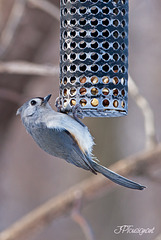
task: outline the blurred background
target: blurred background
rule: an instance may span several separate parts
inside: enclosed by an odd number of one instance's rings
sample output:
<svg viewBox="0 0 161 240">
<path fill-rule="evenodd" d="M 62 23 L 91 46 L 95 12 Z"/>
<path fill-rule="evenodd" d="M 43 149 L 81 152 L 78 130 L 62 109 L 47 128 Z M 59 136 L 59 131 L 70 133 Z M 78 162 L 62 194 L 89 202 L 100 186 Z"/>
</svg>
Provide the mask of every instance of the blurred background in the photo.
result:
<svg viewBox="0 0 161 240">
<path fill-rule="evenodd" d="M 20 118 L 15 116 L 17 108 L 24 102 L 32 97 L 45 95 L 52 93 L 51 103 L 54 109 L 54 103 L 59 91 L 59 76 L 51 77 L 45 77 L 10 74 L 0 74 L 0 227 L 1 231 L 33 209 L 52 197 L 57 195 L 76 183 L 91 176 L 91 173 L 87 172 L 68 164 L 63 160 L 49 156 L 38 147 L 27 133 L 21 123 Z M 125 240 L 130 239 L 154 239 L 161 231 L 161 185 L 141 176 L 129 176 L 134 180 L 146 186 L 145 190 L 141 192 L 128 189 L 118 186 L 103 196 L 84 206 L 82 212 L 92 227 L 96 239 L 106 240 L 111 239 Z M 141 94 L 146 97 L 154 112 L 157 135 L 157 140 L 161 142 L 161 129 L 160 125 L 161 113 L 160 107 L 161 97 L 161 26 L 161 0 L 130 0 L 129 37 L 129 72 L 139 88 Z M 0 61 L 13 61 L 22 60 L 40 64 L 59 65 L 59 22 L 48 14 L 26 2 L 21 20 L 13 39 L 6 52 L 2 54 Z M 108 119 L 89 118 L 82 120 L 89 128 L 95 139 L 94 155 L 107 167 L 120 159 L 143 150 L 145 143 L 144 120 L 140 110 L 129 95 L 129 113 L 127 117 Z M 62 240 L 83 240 L 84 236 L 79 226 L 67 215 L 56 220 L 41 232 L 29 237 L 29 240 L 57 239 Z M 134 234 L 114 234 L 114 229 L 123 224 L 146 228 L 155 227 L 154 234 L 145 234 L 141 236 Z M 2 34 L 14 3 L 12 0 L 0 0 L 0 29 Z M 59 0 L 50 0 L 50 2 L 59 7 Z M 0 50 L 3 50 L 3 42 L 0 34 Z M 161 169 L 157 168 L 157 174 L 161 174 Z"/>
</svg>

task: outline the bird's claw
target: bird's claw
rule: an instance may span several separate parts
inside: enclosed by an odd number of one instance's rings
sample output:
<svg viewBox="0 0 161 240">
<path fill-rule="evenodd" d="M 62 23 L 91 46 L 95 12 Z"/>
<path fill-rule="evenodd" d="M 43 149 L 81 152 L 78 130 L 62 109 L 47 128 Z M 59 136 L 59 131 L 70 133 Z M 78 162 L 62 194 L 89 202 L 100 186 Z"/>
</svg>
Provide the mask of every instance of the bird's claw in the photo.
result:
<svg viewBox="0 0 161 240">
<path fill-rule="evenodd" d="M 60 97 L 57 97 L 55 101 L 55 105 L 57 109 L 57 112 L 61 112 L 62 106 L 61 100 Z"/>
<path fill-rule="evenodd" d="M 83 119 L 83 113 L 81 108 L 79 104 L 75 104 L 77 105 L 72 106 L 72 112 L 73 116 L 79 118 Z"/>
<path fill-rule="evenodd" d="M 72 110 L 73 118 L 79 123 L 83 126 L 85 126 L 80 120 L 79 118 L 83 119 L 83 114 L 81 108 L 79 104 L 75 104 L 77 105 L 72 106 Z M 66 112 L 62 111 L 62 105 L 60 97 L 57 97 L 55 103 L 56 109 L 57 107 L 57 112 L 58 112 L 69 114 Z"/>
<path fill-rule="evenodd" d="M 83 119 L 84 118 L 81 108 L 79 104 L 75 104 L 77 105 L 72 106 L 72 110 L 73 118 L 83 126 L 85 126 L 80 120 L 79 118 Z"/>
</svg>

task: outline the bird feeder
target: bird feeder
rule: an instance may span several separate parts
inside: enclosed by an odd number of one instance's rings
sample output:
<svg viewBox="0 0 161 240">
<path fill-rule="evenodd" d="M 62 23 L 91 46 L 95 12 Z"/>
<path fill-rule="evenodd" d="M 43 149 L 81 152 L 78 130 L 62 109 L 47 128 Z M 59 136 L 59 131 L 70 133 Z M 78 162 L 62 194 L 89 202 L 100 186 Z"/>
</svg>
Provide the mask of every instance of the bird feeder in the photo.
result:
<svg viewBox="0 0 161 240">
<path fill-rule="evenodd" d="M 61 19 L 60 58 L 60 99 L 63 111 L 68 111 L 70 115 L 73 105 L 79 104 L 83 114 L 86 117 L 119 117 L 127 114 L 128 108 L 128 23 L 128 0 L 61 0 Z"/>
</svg>

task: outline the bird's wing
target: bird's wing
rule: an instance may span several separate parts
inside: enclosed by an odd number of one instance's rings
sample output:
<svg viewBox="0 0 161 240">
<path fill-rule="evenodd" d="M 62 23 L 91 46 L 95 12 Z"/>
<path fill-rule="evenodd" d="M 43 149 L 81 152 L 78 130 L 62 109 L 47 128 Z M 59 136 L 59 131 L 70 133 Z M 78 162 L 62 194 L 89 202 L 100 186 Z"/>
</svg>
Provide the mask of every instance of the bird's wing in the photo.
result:
<svg viewBox="0 0 161 240">
<path fill-rule="evenodd" d="M 84 154 L 87 152 L 90 154 L 91 154 L 94 143 L 93 139 L 87 127 L 85 126 L 83 126 L 71 117 L 66 114 L 60 113 L 54 113 L 53 115 L 53 112 L 47 116 L 47 120 L 46 118 L 44 122 L 46 124 L 47 128 L 62 130 L 62 129 L 66 130 L 70 133 L 77 143 L 79 147 Z"/>
<path fill-rule="evenodd" d="M 62 129 L 49 128 L 45 127 L 42 127 L 38 129 L 40 130 L 35 129 L 35 131 L 32 131 L 32 136 L 37 143 L 43 150 L 52 155 L 61 158 L 65 159 L 66 161 L 84 169 L 92 171 L 94 173 L 96 173 L 90 162 L 86 156 L 81 150 L 78 145 L 76 140 L 69 131 L 66 130 L 62 128 Z M 40 139 L 39 135 L 40 136 L 42 137 Z"/>
<path fill-rule="evenodd" d="M 75 161 L 73 162 L 72 163 L 79 167 L 82 167 L 82 162 L 84 166 L 85 163 L 85 169 L 87 169 L 91 171 L 95 174 L 97 174 L 93 167 L 92 166 L 90 162 L 91 162 L 90 156 L 88 155 L 87 157 L 86 153 L 84 154 L 81 150 L 76 140 L 70 132 L 66 130 L 65 131 L 64 129 L 63 134 L 65 133 L 66 137 L 68 134 L 67 142 L 70 138 L 69 144 L 73 145 L 72 146 L 72 154 L 78 155 L 80 159 L 82 160 L 77 163 L 76 161 L 77 161 L 76 159 L 78 158 L 71 158 Z"/>
</svg>

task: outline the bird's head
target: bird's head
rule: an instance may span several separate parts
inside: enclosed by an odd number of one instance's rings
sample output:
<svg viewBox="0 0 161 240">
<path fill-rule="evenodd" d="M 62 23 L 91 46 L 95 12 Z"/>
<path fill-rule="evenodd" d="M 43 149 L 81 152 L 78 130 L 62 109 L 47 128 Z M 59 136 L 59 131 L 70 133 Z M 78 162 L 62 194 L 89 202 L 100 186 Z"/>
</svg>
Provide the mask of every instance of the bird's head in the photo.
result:
<svg viewBox="0 0 161 240">
<path fill-rule="evenodd" d="M 17 111 L 16 115 L 21 115 L 21 118 L 30 117 L 37 113 L 37 112 L 45 109 L 46 108 L 51 108 L 49 104 L 48 103 L 49 99 L 51 98 L 51 94 L 45 97 L 44 98 L 40 97 L 33 98 L 22 105 Z"/>
</svg>

